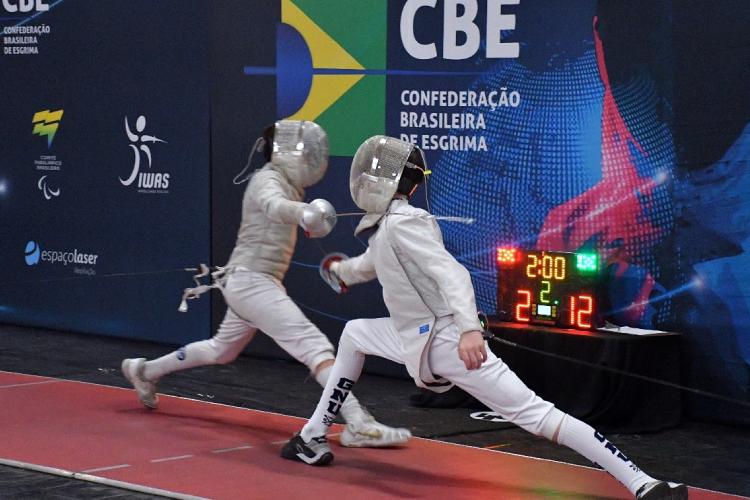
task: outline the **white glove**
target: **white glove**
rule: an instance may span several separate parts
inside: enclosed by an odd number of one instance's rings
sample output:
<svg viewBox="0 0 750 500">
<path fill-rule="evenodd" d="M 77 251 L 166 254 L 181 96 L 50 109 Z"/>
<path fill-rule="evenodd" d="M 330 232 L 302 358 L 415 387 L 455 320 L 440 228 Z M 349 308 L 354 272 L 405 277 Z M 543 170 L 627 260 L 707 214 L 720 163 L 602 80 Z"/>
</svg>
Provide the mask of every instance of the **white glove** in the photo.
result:
<svg viewBox="0 0 750 500">
<path fill-rule="evenodd" d="M 335 252 L 324 256 L 319 266 L 319 272 L 321 277 L 335 292 L 340 294 L 348 292 L 348 288 L 338 275 L 338 270 L 340 266 L 340 262 L 347 259 L 349 257 L 343 253 Z"/>
<path fill-rule="evenodd" d="M 335 208 L 327 200 L 321 199 L 315 199 L 304 207 L 301 214 L 298 222 L 305 232 L 308 237 L 317 238 L 321 238 L 329 234 L 335 225 L 337 220 Z"/>
<path fill-rule="evenodd" d="M 329 266 L 329 270 L 334 274 L 337 276 L 338 276 L 338 269 L 340 266 L 340 261 L 332 261 Z"/>
</svg>

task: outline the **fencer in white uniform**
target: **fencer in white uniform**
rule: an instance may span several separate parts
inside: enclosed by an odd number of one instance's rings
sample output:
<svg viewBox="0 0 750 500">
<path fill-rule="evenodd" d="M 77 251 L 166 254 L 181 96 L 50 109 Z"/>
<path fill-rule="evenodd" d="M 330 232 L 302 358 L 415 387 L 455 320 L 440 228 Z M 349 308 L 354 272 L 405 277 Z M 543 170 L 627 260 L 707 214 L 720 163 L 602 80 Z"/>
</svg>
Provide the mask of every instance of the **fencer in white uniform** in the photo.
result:
<svg viewBox="0 0 750 500">
<path fill-rule="evenodd" d="M 532 433 L 570 447 L 604 468 L 640 499 L 687 498 L 685 485 L 671 485 L 648 476 L 602 435 L 583 422 L 564 413 L 529 389 L 502 360 L 487 349 L 477 312 L 470 273 L 445 250 L 439 226 L 427 211 L 411 206 L 408 199 L 422 181 L 425 164 L 422 152 L 411 144 L 390 137 L 374 136 L 361 145 L 353 159 L 350 176 L 350 190 L 355 203 L 367 212 L 354 233 L 372 232 L 365 252 L 357 257 L 326 263 L 330 275 L 347 286 L 377 278 L 382 285 L 383 297 L 391 317 L 348 321 L 343 331 L 335 364 L 315 412 L 299 434 L 295 435 L 282 449 L 282 457 L 315 465 L 328 464 L 334 457 L 324 436 L 361 372 L 366 355 L 376 355 L 405 365 L 417 385 L 441 392 L 455 384 L 513 423 Z"/>
<path fill-rule="evenodd" d="M 228 276 L 221 290 L 229 308 L 216 334 L 210 339 L 192 343 L 155 360 L 124 359 L 121 370 L 135 388 L 141 402 L 148 408 L 157 408 L 156 383 L 168 373 L 198 366 L 229 363 L 235 359 L 260 329 L 292 356 L 307 366 L 320 385 L 324 386 L 330 374 L 334 358 L 334 347 L 325 335 L 308 319 L 288 296 L 281 282 L 288 270 L 296 242 L 298 225 L 311 237 L 326 237 L 335 223 L 335 209 L 325 200 L 319 199 L 304 203 L 304 188 L 314 185 L 325 175 L 328 162 L 328 142 L 324 130 L 312 121 L 280 121 L 265 131 L 263 140 L 257 141 L 268 163 L 252 175 L 244 194 L 241 223 L 235 247 L 226 266 Z M 407 429 L 388 427 L 376 421 L 354 398 L 340 410 L 347 424 L 342 436 L 344 446 L 391 446 L 405 443 L 411 436 Z"/>
</svg>

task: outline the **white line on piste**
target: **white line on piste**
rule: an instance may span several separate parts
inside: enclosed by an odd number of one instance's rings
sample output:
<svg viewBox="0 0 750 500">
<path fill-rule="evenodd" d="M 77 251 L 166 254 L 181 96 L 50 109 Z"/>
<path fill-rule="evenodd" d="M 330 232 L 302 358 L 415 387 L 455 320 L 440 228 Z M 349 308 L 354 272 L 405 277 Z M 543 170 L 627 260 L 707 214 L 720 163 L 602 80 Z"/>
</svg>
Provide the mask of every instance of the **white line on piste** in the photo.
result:
<svg viewBox="0 0 750 500">
<path fill-rule="evenodd" d="M 122 464 L 118 465 L 104 467 L 94 468 L 81 471 L 81 473 L 85 473 L 86 474 L 94 472 L 98 472 L 110 470 L 120 469 L 130 467 L 130 464 Z"/>
<path fill-rule="evenodd" d="M 0 465 L 2 465 L 49 474 L 72 479 L 86 481 L 91 483 L 104 485 L 117 488 L 168 498 L 172 498 L 182 500 L 208 500 L 206 498 L 174 492 L 162 489 L 141 485 L 126 482 L 92 475 L 82 472 L 75 472 L 67 470 L 43 466 L 22 462 L 0 458 Z"/>
<path fill-rule="evenodd" d="M 250 449 L 254 447 L 250 445 L 242 445 L 244 446 L 240 446 L 229 448 L 212 450 L 212 453 L 218 454 L 223 453 L 242 450 L 245 449 Z"/>
<path fill-rule="evenodd" d="M 185 459 L 194 457 L 195 456 L 191 454 L 187 454 L 187 455 L 168 457 L 150 460 L 151 463 L 157 463 L 169 461 Z"/>
<path fill-rule="evenodd" d="M 28 386 L 45 384 L 61 382 L 57 379 L 54 380 L 48 380 L 36 382 L 31 382 L 14 384 L 4 385 L 0 386 L 0 389 Z"/>
</svg>

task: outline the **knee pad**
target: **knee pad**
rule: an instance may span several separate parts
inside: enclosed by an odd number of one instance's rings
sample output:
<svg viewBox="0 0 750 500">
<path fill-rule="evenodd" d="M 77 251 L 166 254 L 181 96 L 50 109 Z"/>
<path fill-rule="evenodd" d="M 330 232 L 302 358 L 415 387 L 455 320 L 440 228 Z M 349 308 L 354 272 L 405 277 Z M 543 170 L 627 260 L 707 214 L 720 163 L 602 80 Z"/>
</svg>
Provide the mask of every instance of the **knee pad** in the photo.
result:
<svg viewBox="0 0 750 500">
<path fill-rule="evenodd" d="M 342 334 L 342 339 L 344 335 L 352 335 L 354 331 L 361 329 L 361 325 L 363 324 L 363 319 L 356 319 L 354 320 L 349 320 L 345 325 Z"/>
<path fill-rule="evenodd" d="M 345 344 L 353 345 L 357 344 L 352 340 L 356 337 L 357 333 L 360 328 L 361 320 L 349 320 L 346 324 L 342 332 L 342 334 L 339 340 L 339 349 L 340 351 Z"/>
</svg>

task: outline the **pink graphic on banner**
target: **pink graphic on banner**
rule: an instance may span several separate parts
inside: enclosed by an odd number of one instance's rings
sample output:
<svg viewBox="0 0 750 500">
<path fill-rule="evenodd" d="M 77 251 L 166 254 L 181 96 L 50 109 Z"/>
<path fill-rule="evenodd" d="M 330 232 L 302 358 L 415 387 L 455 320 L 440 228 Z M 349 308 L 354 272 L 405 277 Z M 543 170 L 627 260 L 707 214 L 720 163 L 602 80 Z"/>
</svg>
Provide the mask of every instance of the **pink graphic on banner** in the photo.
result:
<svg viewBox="0 0 750 500">
<path fill-rule="evenodd" d="M 620 263 L 619 270 L 625 269 L 632 258 L 654 244 L 661 235 L 661 230 L 652 224 L 644 209 L 651 205 L 652 192 L 658 181 L 652 178 L 639 176 L 634 157 L 636 151 L 644 156 L 648 155 L 632 135 L 619 110 L 613 94 L 606 66 L 602 41 L 596 29 L 597 18 L 594 18 L 594 35 L 597 61 L 600 77 L 604 87 L 601 133 L 601 149 L 602 179 L 594 186 L 580 195 L 552 209 L 547 216 L 540 232 L 537 242 L 538 249 L 562 251 L 575 251 L 588 241 L 595 239 L 603 261 Z M 628 318 L 635 321 L 642 317 L 649 296 L 654 285 L 654 279 L 648 275 L 627 314 Z"/>
</svg>

